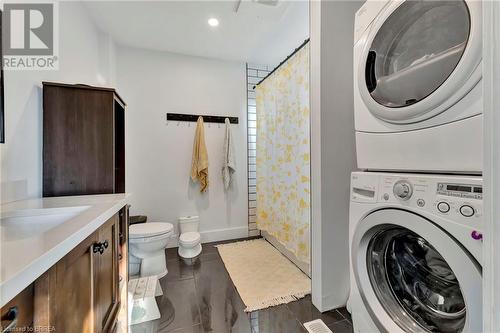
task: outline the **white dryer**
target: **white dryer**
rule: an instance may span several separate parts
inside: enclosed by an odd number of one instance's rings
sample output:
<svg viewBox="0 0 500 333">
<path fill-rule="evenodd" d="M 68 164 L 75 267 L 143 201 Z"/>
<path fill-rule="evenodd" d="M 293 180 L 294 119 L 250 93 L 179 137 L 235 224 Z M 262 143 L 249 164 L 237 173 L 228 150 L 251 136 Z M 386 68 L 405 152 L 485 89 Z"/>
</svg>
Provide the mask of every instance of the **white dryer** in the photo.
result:
<svg viewBox="0 0 500 333">
<path fill-rule="evenodd" d="M 481 2 L 476 0 L 426 1 L 409 1 L 393 0 L 389 1 L 369 0 L 357 11 L 355 19 L 354 61 L 354 104 L 358 168 L 368 170 L 429 171 L 441 172 L 482 173 L 482 23 Z"/>
<path fill-rule="evenodd" d="M 482 231 L 483 227 L 482 194 L 482 178 L 478 176 L 452 176 L 355 172 L 351 178 L 350 229 L 351 289 L 348 305 L 353 319 L 354 331 L 370 333 L 381 332 L 399 333 L 428 332 L 454 332 L 475 333 L 482 332 Z"/>
</svg>

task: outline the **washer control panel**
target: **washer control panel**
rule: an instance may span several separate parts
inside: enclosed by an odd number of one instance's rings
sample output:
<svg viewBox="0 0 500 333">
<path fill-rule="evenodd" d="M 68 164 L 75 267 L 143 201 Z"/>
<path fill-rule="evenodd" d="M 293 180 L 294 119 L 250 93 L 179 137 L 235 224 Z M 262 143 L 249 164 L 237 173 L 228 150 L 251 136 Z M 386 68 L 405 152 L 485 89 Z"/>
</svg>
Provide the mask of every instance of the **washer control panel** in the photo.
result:
<svg viewBox="0 0 500 333">
<path fill-rule="evenodd" d="M 484 227 L 482 194 L 483 190 L 483 181 L 481 176 L 445 175 L 416 174 L 372 172 L 353 172 L 351 176 L 351 213 L 358 218 L 357 214 L 382 209 L 398 209 L 412 212 L 438 224 L 457 239 L 471 248 L 476 258 L 480 258 L 482 251 L 481 243 Z"/>
<path fill-rule="evenodd" d="M 399 205 L 426 211 L 433 214 L 452 219 L 458 222 L 473 226 L 475 222 L 480 223 L 482 219 L 482 178 L 471 176 L 449 176 L 427 175 L 407 175 L 403 174 L 393 175 L 378 174 L 378 184 L 374 184 L 374 178 L 368 182 L 364 181 L 363 185 L 370 184 L 370 188 L 363 188 L 359 187 L 353 194 L 360 195 L 362 191 L 370 192 L 373 197 L 373 201 Z"/>
</svg>

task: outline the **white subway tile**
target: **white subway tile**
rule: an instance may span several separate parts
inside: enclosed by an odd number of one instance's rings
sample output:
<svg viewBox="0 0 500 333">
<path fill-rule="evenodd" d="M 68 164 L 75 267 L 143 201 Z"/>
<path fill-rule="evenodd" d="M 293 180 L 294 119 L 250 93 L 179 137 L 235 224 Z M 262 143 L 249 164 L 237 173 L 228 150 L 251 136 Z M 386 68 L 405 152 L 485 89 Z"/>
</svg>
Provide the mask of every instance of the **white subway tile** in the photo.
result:
<svg viewBox="0 0 500 333">
<path fill-rule="evenodd" d="M 250 70 L 250 68 L 252 69 L 263 70 L 267 70 L 268 66 L 266 65 L 258 64 L 254 64 L 252 63 L 247 65 Z"/>
<path fill-rule="evenodd" d="M 262 78 L 256 77 L 249 77 L 247 78 L 248 82 L 248 83 L 255 84 L 259 83 L 261 79 Z"/>
<path fill-rule="evenodd" d="M 247 75 L 250 76 L 257 76 L 258 74 L 257 75 L 257 71 L 256 69 L 252 69 L 248 68 L 247 71 Z"/>
</svg>

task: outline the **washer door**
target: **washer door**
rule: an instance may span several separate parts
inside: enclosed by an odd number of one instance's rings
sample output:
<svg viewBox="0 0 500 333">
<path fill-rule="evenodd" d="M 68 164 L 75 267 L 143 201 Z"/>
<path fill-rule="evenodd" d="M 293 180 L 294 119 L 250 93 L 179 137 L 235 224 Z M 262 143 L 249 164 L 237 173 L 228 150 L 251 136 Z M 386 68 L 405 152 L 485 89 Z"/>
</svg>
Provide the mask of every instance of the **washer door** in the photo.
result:
<svg viewBox="0 0 500 333">
<path fill-rule="evenodd" d="M 481 49 L 481 10 L 480 3 L 452 0 L 450 1 L 416 1 L 392 2 L 384 13 L 376 21 L 368 37 L 358 72 L 360 93 L 369 110 L 378 118 L 394 123 L 408 123 L 426 119 L 441 112 L 461 98 L 477 84 L 481 77 L 480 63 L 482 58 Z"/>
<path fill-rule="evenodd" d="M 387 209 L 374 212 L 360 222 L 354 236 L 352 247 L 352 254 L 353 269 L 359 291 L 364 303 L 374 322 L 384 332 L 482 332 L 482 277 L 481 268 L 472 256 L 447 233 L 430 221 L 418 215 L 403 210 Z"/>
</svg>

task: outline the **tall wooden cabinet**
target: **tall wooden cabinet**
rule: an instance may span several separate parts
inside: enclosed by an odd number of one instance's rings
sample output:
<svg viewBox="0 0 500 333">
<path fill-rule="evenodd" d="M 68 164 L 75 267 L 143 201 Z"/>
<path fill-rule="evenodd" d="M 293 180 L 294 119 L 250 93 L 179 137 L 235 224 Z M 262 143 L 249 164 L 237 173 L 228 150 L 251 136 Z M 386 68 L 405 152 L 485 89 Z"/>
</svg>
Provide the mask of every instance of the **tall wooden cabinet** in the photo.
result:
<svg viewBox="0 0 500 333">
<path fill-rule="evenodd" d="M 56 196 L 116 193 L 125 193 L 125 109 L 126 105 L 114 89 L 93 87 L 84 85 L 72 85 L 48 82 L 43 82 L 43 197 Z"/>
</svg>

